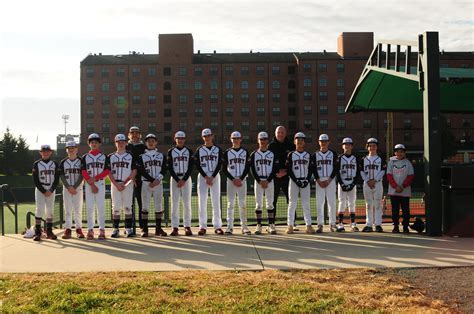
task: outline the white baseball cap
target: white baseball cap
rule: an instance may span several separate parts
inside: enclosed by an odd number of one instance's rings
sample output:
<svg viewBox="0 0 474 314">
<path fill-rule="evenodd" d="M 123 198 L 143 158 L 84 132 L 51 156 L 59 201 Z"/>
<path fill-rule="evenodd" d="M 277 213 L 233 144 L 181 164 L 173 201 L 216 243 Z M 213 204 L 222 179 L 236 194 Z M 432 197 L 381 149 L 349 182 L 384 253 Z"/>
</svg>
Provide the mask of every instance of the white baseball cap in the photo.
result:
<svg viewBox="0 0 474 314">
<path fill-rule="evenodd" d="M 404 150 L 405 152 L 406 148 L 403 144 L 397 144 L 396 146 L 395 144 L 394 151 L 400 150 Z"/>
<path fill-rule="evenodd" d="M 73 147 L 77 147 L 78 146 L 76 142 L 74 141 L 68 141 L 67 143 L 66 141 L 65 148 Z"/>
<path fill-rule="evenodd" d="M 202 137 L 212 135 L 212 133 L 211 129 L 207 128 L 205 129 L 203 129 L 201 133 L 201 135 Z"/>
<path fill-rule="evenodd" d="M 155 134 L 150 133 L 148 134 L 147 134 L 144 140 L 146 141 L 147 139 L 152 138 L 156 140 L 157 138 Z"/>
<path fill-rule="evenodd" d="M 342 144 L 353 144 L 353 140 L 351 138 L 347 137 L 342 140 Z"/>
<path fill-rule="evenodd" d="M 258 135 L 258 139 L 268 139 L 269 137 L 267 132 L 261 131 L 263 132 L 259 132 Z"/>
<path fill-rule="evenodd" d="M 181 131 L 178 131 L 176 132 L 174 137 L 177 138 L 186 138 L 186 136 L 185 132 Z"/>
<path fill-rule="evenodd" d="M 235 131 L 231 133 L 231 138 L 242 138 L 242 136 L 240 132 L 236 131 Z"/>
<path fill-rule="evenodd" d="M 89 135 L 88 138 L 88 142 L 93 141 L 91 140 L 96 140 L 100 142 L 101 142 L 101 138 L 100 138 L 99 134 L 95 133 L 93 133 Z"/>
<path fill-rule="evenodd" d="M 302 138 L 305 139 L 306 137 L 304 133 L 302 132 L 298 132 L 294 135 L 294 139 L 298 138 Z"/>
<path fill-rule="evenodd" d="M 41 145 L 40 150 L 41 151 L 52 151 L 51 146 L 47 144 L 43 144 L 45 145 Z"/>
<path fill-rule="evenodd" d="M 326 134 L 321 134 L 319 137 L 319 141 L 329 141 L 329 136 Z"/>
<path fill-rule="evenodd" d="M 367 144 L 369 144 L 373 143 L 378 144 L 378 140 L 375 138 L 370 138 L 367 140 Z"/>
<path fill-rule="evenodd" d="M 132 126 L 131 128 L 130 126 L 129 133 L 136 132 L 140 132 L 140 128 L 137 126 Z"/>
<path fill-rule="evenodd" d="M 115 137 L 115 142 L 122 141 L 127 141 L 127 137 L 123 134 L 117 134 Z"/>
</svg>

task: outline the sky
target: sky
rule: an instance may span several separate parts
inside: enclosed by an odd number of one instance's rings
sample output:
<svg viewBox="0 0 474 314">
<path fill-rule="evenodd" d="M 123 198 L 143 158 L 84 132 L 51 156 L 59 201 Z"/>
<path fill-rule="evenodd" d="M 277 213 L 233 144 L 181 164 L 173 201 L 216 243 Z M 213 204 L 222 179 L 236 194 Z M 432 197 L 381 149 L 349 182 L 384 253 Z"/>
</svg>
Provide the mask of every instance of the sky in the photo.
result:
<svg viewBox="0 0 474 314">
<path fill-rule="evenodd" d="M 158 33 L 193 33 L 194 50 L 204 52 L 247 52 L 251 50 L 263 52 L 288 51 L 336 51 L 337 37 L 343 31 L 373 31 L 375 39 L 395 39 L 416 40 L 417 34 L 427 31 L 440 31 L 440 48 L 449 51 L 474 51 L 474 1 L 454 0 L 412 0 L 386 1 L 364 0 L 302 1 L 294 0 L 277 1 L 217 0 L 213 1 L 147 0 L 138 1 L 120 0 L 44 1 L 30 0 L 1 1 L 0 8 L 0 137 L 7 128 L 16 136 L 23 135 L 32 149 L 36 149 L 41 145 L 47 143 L 55 147 L 56 135 L 64 132 L 63 114 L 70 116 L 67 126 L 67 133 L 80 134 L 80 63 L 89 53 L 126 54 L 131 51 L 158 53 Z"/>
</svg>

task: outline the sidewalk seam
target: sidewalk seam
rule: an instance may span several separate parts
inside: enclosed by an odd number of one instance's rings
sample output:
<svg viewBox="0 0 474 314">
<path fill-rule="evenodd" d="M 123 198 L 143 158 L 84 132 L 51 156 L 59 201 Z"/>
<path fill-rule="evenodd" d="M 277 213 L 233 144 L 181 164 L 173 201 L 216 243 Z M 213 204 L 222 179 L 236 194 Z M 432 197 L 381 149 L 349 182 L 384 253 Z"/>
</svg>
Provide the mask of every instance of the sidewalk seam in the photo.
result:
<svg viewBox="0 0 474 314">
<path fill-rule="evenodd" d="M 251 240 L 256 253 L 258 257 L 262 267 L 262 270 L 265 270 L 265 267 L 262 260 L 258 250 L 256 247 L 253 237 L 253 235 L 250 235 Z"/>
</svg>

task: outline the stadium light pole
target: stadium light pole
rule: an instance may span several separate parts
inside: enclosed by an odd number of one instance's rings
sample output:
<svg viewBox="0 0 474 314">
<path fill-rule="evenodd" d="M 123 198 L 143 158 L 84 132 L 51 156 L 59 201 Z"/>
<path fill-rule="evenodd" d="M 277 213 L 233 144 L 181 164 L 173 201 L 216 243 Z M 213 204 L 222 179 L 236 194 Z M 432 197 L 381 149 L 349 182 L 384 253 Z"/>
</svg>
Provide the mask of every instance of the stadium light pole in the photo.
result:
<svg viewBox="0 0 474 314">
<path fill-rule="evenodd" d="M 66 142 L 67 138 L 67 132 L 66 134 L 67 127 L 66 129 L 68 121 L 70 117 L 69 115 L 62 115 L 62 118 L 64 122 L 64 137 Z"/>
</svg>

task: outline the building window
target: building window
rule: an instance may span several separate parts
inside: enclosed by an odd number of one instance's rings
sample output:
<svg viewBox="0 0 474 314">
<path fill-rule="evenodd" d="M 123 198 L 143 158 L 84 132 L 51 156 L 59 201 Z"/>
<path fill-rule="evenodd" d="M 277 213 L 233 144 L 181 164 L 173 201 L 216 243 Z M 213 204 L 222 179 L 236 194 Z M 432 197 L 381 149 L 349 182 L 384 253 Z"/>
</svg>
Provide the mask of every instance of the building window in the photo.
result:
<svg viewBox="0 0 474 314">
<path fill-rule="evenodd" d="M 462 124 L 463 128 L 470 128 L 471 126 L 471 119 L 462 119 Z"/>
<path fill-rule="evenodd" d="M 163 111 L 164 117 L 171 117 L 172 115 L 172 109 L 170 108 L 164 108 Z"/>
<path fill-rule="evenodd" d="M 86 77 L 94 77 L 95 71 L 93 68 L 87 68 L 86 71 Z"/>
<path fill-rule="evenodd" d="M 211 67 L 209 71 L 209 74 L 212 76 L 217 76 L 218 74 L 218 68 L 216 67 Z"/>
<path fill-rule="evenodd" d="M 126 104 L 125 97 L 123 96 L 117 96 L 116 101 L 116 105 L 120 106 L 124 106 Z"/>
<path fill-rule="evenodd" d="M 187 81 L 180 81 L 178 84 L 178 88 L 181 90 L 189 89 L 188 88 L 188 86 Z"/>
<path fill-rule="evenodd" d="M 109 75 L 109 70 L 107 69 L 101 69 L 101 77 L 108 77 Z"/>
<path fill-rule="evenodd" d="M 281 110 L 280 107 L 273 107 L 272 110 L 272 115 L 275 116 L 279 116 L 281 114 Z"/>
<path fill-rule="evenodd" d="M 110 143 L 110 137 L 108 136 L 104 136 L 102 140 L 103 140 L 103 144 L 105 145 L 109 145 Z"/>
<path fill-rule="evenodd" d="M 226 66 L 224 69 L 224 74 L 227 75 L 233 75 L 234 73 L 234 68 L 231 66 Z"/>
<path fill-rule="evenodd" d="M 272 83 L 272 88 L 275 89 L 279 89 L 280 87 L 280 82 L 278 80 L 274 80 Z"/>
<path fill-rule="evenodd" d="M 156 104 L 157 100 L 156 102 L 156 96 L 152 95 L 148 96 L 148 104 Z"/>
<path fill-rule="evenodd" d="M 167 81 L 165 81 L 163 86 L 164 90 L 170 90 L 172 89 L 171 84 L 171 82 Z"/>
<path fill-rule="evenodd" d="M 210 97 L 210 103 L 217 103 L 218 101 L 218 95 L 216 94 L 211 94 Z"/>
<path fill-rule="evenodd" d="M 383 124 L 384 122 L 384 129 L 387 129 L 388 127 L 388 120 L 386 119 L 385 118 Z"/>
<path fill-rule="evenodd" d="M 265 71 L 264 66 L 257 66 L 256 69 L 256 74 L 259 75 L 263 75 Z"/>
<path fill-rule="evenodd" d="M 210 113 L 211 117 L 217 117 L 218 115 L 218 108 L 216 107 L 211 107 L 210 109 Z"/>
<path fill-rule="evenodd" d="M 288 74 L 291 75 L 296 74 L 296 66 L 290 65 L 288 67 Z"/>
<path fill-rule="evenodd" d="M 261 107 L 257 107 L 257 116 L 264 116 L 265 114 L 265 108 Z"/>
<path fill-rule="evenodd" d="M 322 87 L 326 87 L 327 85 L 327 79 L 323 78 L 322 77 L 319 81 L 319 86 Z"/>
<path fill-rule="evenodd" d="M 449 127 L 451 127 L 451 119 L 447 118 L 446 121 L 446 125 Z"/>
<path fill-rule="evenodd" d="M 289 80 L 288 83 L 288 88 L 291 89 L 295 89 L 296 87 L 296 82 L 293 80 Z"/>
<path fill-rule="evenodd" d="M 304 78 L 303 84 L 304 82 L 303 86 L 306 87 L 311 87 L 312 85 L 312 80 L 308 78 L 306 78 L 305 80 Z"/>
<path fill-rule="evenodd" d="M 288 107 L 288 115 L 291 116 L 296 116 L 296 107 Z"/>
<path fill-rule="evenodd" d="M 125 89 L 125 84 L 123 83 L 118 83 L 116 89 L 118 91 L 124 91 Z"/>
<path fill-rule="evenodd" d="M 404 128 L 407 129 L 411 129 L 412 127 L 412 123 L 411 119 L 404 119 Z"/>
<path fill-rule="evenodd" d="M 233 98 L 233 94 L 226 94 L 225 97 L 226 102 L 233 102 L 234 96 Z"/>
<path fill-rule="evenodd" d="M 226 81 L 225 84 L 225 88 L 228 89 L 233 89 L 233 81 Z"/>
<path fill-rule="evenodd" d="M 265 95 L 262 93 L 258 93 L 257 96 L 257 102 L 264 102 L 265 98 Z"/>
<path fill-rule="evenodd" d="M 94 103 L 94 96 L 86 96 L 86 104 L 89 105 L 93 105 Z"/>
<path fill-rule="evenodd" d="M 125 69 L 123 68 L 118 68 L 116 71 L 116 76 L 119 77 L 124 77 L 125 75 Z"/>
<path fill-rule="evenodd" d="M 149 123 L 148 126 L 148 132 L 151 133 L 155 133 L 157 132 L 156 123 Z"/>
<path fill-rule="evenodd" d="M 210 83 L 210 89 L 213 90 L 217 90 L 218 88 L 218 84 L 217 80 L 211 80 Z"/>
<path fill-rule="evenodd" d="M 195 94 L 197 95 L 194 95 L 194 103 L 202 103 L 203 101 L 203 95 L 199 94 Z"/>
<path fill-rule="evenodd" d="M 248 121 L 243 121 L 241 124 L 242 131 L 243 130 L 248 130 L 250 129 L 250 125 Z"/>
<path fill-rule="evenodd" d="M 326 119 L 320 119 L 320 128 L 323 129 L 327 129 L 328 127 L 328 120 Z"/>
<path fill-rule="evenodd" d="M 124 133 L 126 129 L 125 128 L 125 124 L 123 123 L 118 123 L 117 126 L 117 132 L 120 133 Z"/>
<path fill-rule="evenodd" d="M 249 102 L 249 94 L 242 94 L 241 97 L 241 101 L 244 102 Z"/>
<path fill-rule="evenodd" d="M 194 89 L 197 90 L 201 90 L 203 86 L 202 87 L 202 82 L 200 81 L 195 81 L 194 84 Z"/>
<path fill-rule="evenodd" d="M 187 122 L 180 121 L 179 124 L 179 129 L 182 130 L 186 130 L 187 128 Z"/>
<path fill-rule="evenodd" d="M 411 142 L 412 138 L 412 133 L 410 132 L 405 132 L 404 135 L 404 142 Z"/>
<path fill-rule="evenodd" d="M 121 118 L 125 117 L 125 109 L 121 108 L 118 108 L 116 112 L 116 114 L 117 118 Z"/>
<path fill-rule="evenodd" d="M 337 100 L 345 100 L 345 93 L 344 91 L 341 91 L 337 92 Z"/>
<path fill-rule="evenodd" d="M 306 100 L 312 100 L 312 92 L 310 91 L 305 91 L 303 94 L 303 99 Z"/>
<path fill-rule="evenodd" d="M 311 72 L 311 64 L 307 63 L 304 63 L 303 66 L 303 72 Z"/>
<path fill-rule="evenodd" d="M 110 97 L 108 96 L 103 96 L 102 99 L 102 105 L 107 106 L 110 104 Z"/>
<path fill-rule="evenodd" d="M 272 66 L 272 73 L 273 75 L 277 75 L 280 74 L 280 67 L 278 66 Z"/>
<path fill-rule="evenodd" d="M 148 117 L 151 118 L 155 118 L 156 116 L 156 109 L 148 109 Z"/>
<path fill-rule="evenodd" d="M 200 121 L 196 121 L 195 124 L 195 131 L 201 131 L 202 127 L 202 122 Z"/>
<path fill-rule="evenodd" d="M 226 130 L 233 130 L 234 128 L 234 123 L 231 121 L 227 121 L 226 124 Z"/>
<path fill-rule="evenodd" d="M 103 123 L 102 126 L 102 132 L 106 133 L 110 132 L 110 124 L 108 123 Z"/>
<path fill-rule="evenodd" d="M 184 104 L 188 103 L 187 102 L 187 95 L 179 95 L 179 103 Z"/>
<path fill-rule="evenodd" d="M 233 116 L 234 111 L 232 107 L 227 107 L 226 106 L 225 111 L 226 116 Z"/>
<path fill-rule="evenodd" d="M 241 108 L 241 116 L 249 116 L 249 109 L 248 107 L 245 107 Z"/>
<path fill-rule="evenodd" d="M 242 81 L 241 84 L 241 89 L 247 89 L 249 88 L 249 84 L 248 81 Z"/>
<path fill-rule="evenodd" d="M 183 67 L 179 67 L 181 68 L 178 68 L 178 75 L 181 76 L 186 76 L 187 74 L 187 68 Z"/>
<path fill-rule="evenodd" d="M 195 67 L 194 70 L 194 75 L 197 76 L 202 76 L 203 72 L 203 71 L 202 67 Z"/>
<path fill-rule="evenodd" d="M 90 133 L 94 132 L 95 128 L 93 123 L 87 123 L 86 126 L 86 132 Z"/>
<path fill-rule="evenodd" d="M 328 100 L 328 95 L 326 91 L 322 91 L 320 92 L 319 93 L 319 99 L 322 100 Z"/>
<path fill-rule="evenodd" d="M 86 118 L 90 119 L 93 118 L 94 118 L 94 110 L 87 110 L 86 113 Z"/>
<path fill-rule="evenodd" d="M 163 102 L 166 103 L 171 103 L 172 101 L 172 96 L 170 95 L 163 95 Z"/>
<path fill-rule="evenodd" d="M 319 66 L 319 72 L 327 72 L 327 64 L 323 63 L 320 63 Z"/>
<path fill-rule="evenodd" d="M 272 95 L 272 101 L 275 102 L 280 102 L 280 95 L 279 93 L 275 93 L 273 94 Z"/>
<path fill-rule="evenodd" d="M 149 82 L 148 85 L 148 90 L 151 91 L 157 90 L 156 89 L 157 86 L 155 82 Z"/>
<path fill-rule="evenodd" d="M 87 92 L 93 92 L 95 88 L 93 83 L 87 83 L 86 88 Z"/>
<path fill-rule="evenodd" d="M 187 109 L 185 108 L 179 108 L 179 117 L 187 117 Z"/>
<path fill-rule="evenodd" d="M 327 114 L 328 112 L 328 106 L 326 105 L 320 105 L 319 108 L 319 113 L 322 114 Z"/>
<path fill-rule="evenodd" d="M 166 76 L 171 76 L 171 67 L 164 67 L 163 70 L 163 75 Z"/>
<path fill-rule="evenodd" d="M 312 127 L 312 120 L 308 119 L 305 119 L 304 122 L 304 128 L 307 129 L 311 129 Z"/>
<path fill-rule="evenodd" d="M 337 127 L 338 125 L 338 129 L 345 129 L 346 125 L 346 121 L 344 120 L 338 120 Z"/>
<path fill-rule="evenodd" d="M 345 65 L 342 63 L 338 63 L 336 66 L 337 73 L 338 72 L 344 72 L 345 70 Z"/>
<path fill-rule="evenodd" d="M 132 90 L 135 91 L 139 91 L 140 89 L 140 83 L 136 82 L 132 83 Z"/>
<path fill-rule="evenodd" d="M 133 76 L 135 77 L 140 75 L 140 68 L 133 68 L 132 71 L 132 76 Z"/>
<path fill-rule="evenodd" d="M 308 114 L 312 114 L 312 106 L 308 105 L 305 105 L 303 108 L 303 112 L 305 115 Z"/>
<path fill-rule="evenodd" d="M 156 76 L 156 68 L 148 68 L 148 76 L 152 77 Z"/>
<path fill-rule="evenodd" d="M 246 67 L 241 67 L 240 70 L 240 74 L 243 75 L 249 75 L 249 67 L 245 66 Z"/>
<path fill-rule="evenodd" d="M 337 86 L 340 87 L 344 87 L 344 82 L 345 84 L 344 79 L 337 79 Z"/>
<path fill-rule="evenodd" d="M 258 81 L 257 80 L 256 87 L 258 89 L 264 89 L 265 85 L 264 81 L 260 81 L 262 80 Z"/>
<path fill-rule="evenodd" d="M 137 95 L 133 95 L 135 96 L 132 96 L 132 104 L 136 105 L 140 104 L 141 100 L 141 96 Z"/>
<path fill-rule="evenodd" d="M 340 114 L 344 114 L 345 112 L 345 107 L 343 106 L 337 106 L 337 113 Z"/>
<path fill-rule="evenodd" d="M 264 131 L 265 129 L 265 122 L 263 121 L 258 121 L 257 124 L 257 130 L 260 131 Z"/>
<path fill-rule="evenodd" d="M 217 129 L 219 125 L 220 124 L 216 121 L 211 121 L 211 124 L 210 125 L 212 129 Z"/>
<path fill-rule="evenodd" d="M 363 122 L 363 127 L 366 128 L 371 128 L 372 126 L 372 121 L 369 119 L 364 119 Z"/>
<path fill-rule="evenodd" d="M 198 117 L 202 117 L 203 115 L 203 108 L 195 108 L 195 116 Z"/>
<path fill-rule="evenodd" d="M 288 101 L 291 102 L 295 102 L 296 100 L 296 94 L 294 93 L 288 93 Z"/>
<path fill-rule="evenodd" d="M 138 118 L 140 117 L 140 113 L 141 113 L 140 109 L 132 109 L 132 117 L 134 118 Z"/>
</svg>

